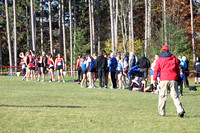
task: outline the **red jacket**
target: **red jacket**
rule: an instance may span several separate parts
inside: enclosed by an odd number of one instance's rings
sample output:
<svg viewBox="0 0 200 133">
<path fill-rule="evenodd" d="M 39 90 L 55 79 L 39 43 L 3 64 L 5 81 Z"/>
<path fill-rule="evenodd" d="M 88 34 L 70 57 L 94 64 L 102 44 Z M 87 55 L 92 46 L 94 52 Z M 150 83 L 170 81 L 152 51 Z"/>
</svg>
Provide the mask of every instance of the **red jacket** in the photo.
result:
<svg viewBox="0 0 200 133">
<path fill-rule="evenodd" d="M 163 52 L 160 56 L 158 60 L 157 59 L 156 64 L 154 68 L 153 80 L 155 81 L 157 79 L 157 75 L 159 74 L 160 71 L 160 81 L 171 80 L 178 80 L 178 77 L 180 77 L 180 71 L 178 59 L 175 56 L 168 52 Z"/>
</svg>

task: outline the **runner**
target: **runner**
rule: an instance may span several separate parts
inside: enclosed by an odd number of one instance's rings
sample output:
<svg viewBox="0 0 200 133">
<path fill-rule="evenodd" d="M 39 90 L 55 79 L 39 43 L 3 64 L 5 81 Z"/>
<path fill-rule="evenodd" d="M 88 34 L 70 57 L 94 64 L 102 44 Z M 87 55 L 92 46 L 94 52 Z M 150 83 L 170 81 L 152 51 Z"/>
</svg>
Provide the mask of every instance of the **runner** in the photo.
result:
<svg viewBox="0 0 200 133">
<path fill-rule="evenodd" d="M 54 62 L 53 58 L 51 54 L 49 54 L 48 57 L 49 71 L 50 81 L 48 82 L 55 82 L 54 69 Z"/>
<path fill-rule="evenodd" d="M 55 61 L 55 67 L 57 71 L 58 75 L 58 83 L 60 83 L 60 74 L 61 76 L 64 84 L 65 82 L 63 74 L 64 62 L 63 58 L 60 57 L 62 56 L 58 53 L 57 57 Z"/>
<path fill-rule="evenodd" d="M 31 81 L 33 81 L 33 77 L 36 82 L 35 66 L 35 52 L 30 50 L 31 54 L 29 56 L 29 65 L 30 75 L 27 77 L 29 81 L 29 77 L 31 74 Z"/>
<path fill-rule="evenodd" d="M 87 84 L 87 70 L 86 66 L 87 62 L 85 59 L 85 56 L 82 56 L 81 61 L 81 66 L 82 70 L 83 78 L 81 82 L 81 88 L 83 88 L 83 84 L 85 81 L 86 87 L 88 87 Z"/>
<path fill-rule="evenodd" d="M 49 70 L 47 65 L 48 65 L 47 61 L 48 63 L 48 59 L 44 51 L 43 53 L 42 53 L 43 67 L 43 71 L 44 77 L 42 81 L 45 81 L 45 76 L 46 70 Z"/>
<path fill-rule="evenodd" d="M 82 54 L 79 54 L 79 58 L 77 60 L 77 64 L 78 78 L 78 84 L 80 84 L 80 83 L 83 78 L 82 69 L 81 68 L 81 64 Z M 81 79 L 80 80 L 80 78 L 81 78 Z"/>
<path fill-rule="evenodd" d="M 44 70 L 43 69 L 44 65 L 43 60 L 43 56 L 42 56 L 38 54 L 37 57 L 38 64 L 37 62 L 38 70 L 38 81 L 37 79 L 38 83 L 40 80 L 41 74 L 43 78 L 42 82 L 43 80 L 44 82 Z"/>
<path fill-rule="evenodd" d="M 25 57 L 23 52 L 22 51 L 19 55 L 19 56 L 21 59 L 20 65 L 22 66 L 22 70 L 24 78 L 23 76 L 22 80 L 26 79 L 25 78 L 26 72 L 26 65 L 24 59 Z"/>
<path fill-rule="evenodd" d="M 117 57 L 118 63 L 117 68 L 118 74 L 119 88 L 117 89 L 125 89 L 125 88 L 124 84 L 122 80 L 123 74 L 124 65 L 123 60 L 119 54 Z"/>
<path fill-rule="evenodd" d="M 94 60 L 92 56 L 90 55 L 88 55 L 87 65 L 86 65 L 88 69 L 89 83 L 90 84 L 88 88 L 95 88 L 94 83 L 94 77 L 93 79 L 94 71 L 93 73 L 94 66 Z"/>
</svg>

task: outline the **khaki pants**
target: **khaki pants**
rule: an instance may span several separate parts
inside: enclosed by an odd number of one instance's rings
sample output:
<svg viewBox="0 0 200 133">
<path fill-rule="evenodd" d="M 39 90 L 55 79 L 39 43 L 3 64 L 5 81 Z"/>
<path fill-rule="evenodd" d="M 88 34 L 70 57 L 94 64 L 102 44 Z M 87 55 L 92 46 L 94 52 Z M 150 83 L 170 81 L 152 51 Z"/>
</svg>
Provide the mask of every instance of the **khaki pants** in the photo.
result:
<svg viewBox="0 0 200 133">
<path fill-rule="evenodd" d="M 179 98 L 178 91 L 178 82 L 173 80 L 169 80 L 167 81 L 160 81 L 159 99 L 159 103 L 158 108 L 159 115 L 160 115 L 164 116 L 165 114 L 165 107 L 167 99 L 167 90 L 170 90 L 170 94 L 174 102 L 174 104 L 177 110 L 177 113 L 180 113 L 184 111 L 184 109 Z"/>
</svg>

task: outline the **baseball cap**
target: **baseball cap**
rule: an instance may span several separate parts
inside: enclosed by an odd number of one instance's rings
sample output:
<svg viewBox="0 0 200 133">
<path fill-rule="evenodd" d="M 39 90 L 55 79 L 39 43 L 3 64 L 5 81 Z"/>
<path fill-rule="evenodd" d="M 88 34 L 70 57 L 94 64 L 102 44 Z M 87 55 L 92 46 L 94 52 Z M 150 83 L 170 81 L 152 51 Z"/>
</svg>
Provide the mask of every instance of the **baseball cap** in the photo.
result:
<svg viewBox="0 0 200 133">
<path fill-rule="evenodd" d="M 164 45 L 166 46 L 163 46 L 161 50 L 163 51 L 161 52 L 165 52 L 169 51 L 169 50 L 168 46 Z"/>
</svg>

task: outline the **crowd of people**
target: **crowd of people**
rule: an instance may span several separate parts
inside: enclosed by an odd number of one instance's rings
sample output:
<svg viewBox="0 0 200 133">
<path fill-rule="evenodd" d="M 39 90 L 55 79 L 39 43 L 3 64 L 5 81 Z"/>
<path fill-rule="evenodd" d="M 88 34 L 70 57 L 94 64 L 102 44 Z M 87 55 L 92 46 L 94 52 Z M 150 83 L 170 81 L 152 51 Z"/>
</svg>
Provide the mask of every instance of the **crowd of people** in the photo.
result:
<svg viewBox="0 0 200 133">
<path fill-rule="evenodd" d="M 85 87 L 92 88 L 96 88 L 95 83 L 98 78 L 99 82 L 99 88 L 108 88 L 108 82 L 110 81 L 110 89 L 123 89 L 127 88 L 130 90 L 134 91 L 147 92 L 151 92 L 157 94 L 159 93 L 159 79 L 160 75 L 158 73 L 157 84 L 155 87 L 153 84 L 153 78 L 154 68 L 156 64 L 156 60 L 160 57 L 156 54 L 153 59 L 151 64 L 148 58 L 146 58 L 144 53 L 141 54 L 141 58 L 139 60 L 133 51 L 129 55 L 126 53 L 121 54 L 116 52 L 107 55 L 105 51 L 100 51 L 98 57 L 96 54 L 92 55 L 88 54 L 86 55 L 79 54 L 79 58 L 77 60 L 77 66 L 76 68 L 78 72 L 78 82 L 83 89 L 85 83 Z M 22 80 L 31 81 L 44 81 L 46 73 L 49 72 L 50 80 L 49 82 L 55 82 L 55 75 L 54 71 L 58 72 L 57 73 L 57 81 L 60 82 L 62 77 L 63 84 L 65 82 L 63 74 L 63 70 L 65 65 L 63 58 L 58 53 L 55 60 L 51 54 L 46 55 L 44 51 L 41 55 L 37 54 L 33 51 L 29 50 L 31 51 L 25 53 L 21 52 L 20 54 L 22 70 L 24 76 Z M 185 56 L 181 57 L 179 55 L 178 59 L 180 66 L 180 76 L 182 79 L 180 85 L 180 95 L 183 96 L 183 84 L 185 87 L 189 86 L 188 78 L 189 74 L 184 72 L 189 71 L 188 67 L 189 63 Z M 200 71 L 200 62 L 198 56 L 196 61 L 193 67 L 198 71 Z M 148 73 L 149 68 L 151 68 L 150 74 L 151 76 L 151 85 L 147 87 Z M 195 73 L 195 83 L 197 83 L 197 79 L 200 75 Z M 38 74 L 36 77 L 36 65 L 37 67 Z M 137 68 L 133 70 L 134 74 L 131 73 L 132 68 Z M 200 84 L 200 78 L 199 79 Z"/>
<path fill-rule="evenodd" d="M 58 76 L 58 82 L 62 81 L 61 80 L 60 78 L 62 77 L 62 80 L 64 84 L 65 82 L 63 74 L 64 62 L 63 58 L 61 58 L 60 54 L 58 54 L 56 59 L 54 60 L 53 56 L 50 54 L 46 55 L 44 51 L 42 54 L 43 55 L 36 54 L 35 51 L 31 51 L 31 50 L 25 53 L 21 52 L 20 55 L 21 61 L 20 63 L 22 67 L 22 71 L 24 75 L 22 79 L 22 80 L 26 80 L 27 82 L 31 81 L 35 81 L 37 80 L 38 82 L 41 81 L 45 81 L 45 75 L 48 71 L 50 79 L 49 83 L 50 82 L 55 82 L 55 76 L 54 72 L 56 69 Z M 36 65 L 37 67 L 38 73 L 37 77 L 39 78 L 37 79 L 36 78 Z M 42 76 L 42 80 L 41 80 L 41 76 Z M 31 80 L 30 78 L 31 76 Z"/>
</svg>

